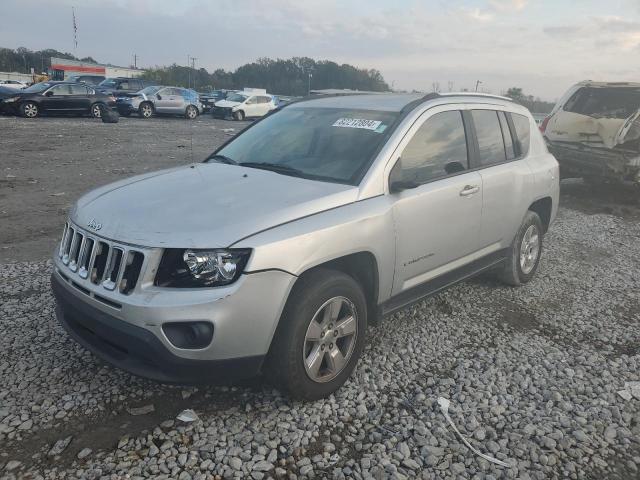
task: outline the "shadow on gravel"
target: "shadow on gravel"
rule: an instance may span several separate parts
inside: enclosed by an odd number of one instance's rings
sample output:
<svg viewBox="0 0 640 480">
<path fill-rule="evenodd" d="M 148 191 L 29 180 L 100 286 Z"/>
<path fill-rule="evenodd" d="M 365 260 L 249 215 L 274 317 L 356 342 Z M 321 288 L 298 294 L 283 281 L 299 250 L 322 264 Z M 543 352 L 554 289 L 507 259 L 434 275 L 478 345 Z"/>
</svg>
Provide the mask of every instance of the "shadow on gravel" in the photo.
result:
<svg viewBox="0 0 640 480">
<path fill-rule="evenodd" d="M 29 435 L 24 435 L 20 441 L 7 445 L 3 452 L 4 457 L 17 460 L 36 468 L 68 468 L 75 462 L 84 463 L 77 459 L 77 454 L 87 446 L 93 451 L 87 460 L 94 458 L 102 452 L 107 453 L 113 452 L 123 437 L 145 436 L 146 432 L 150 433 L 163 422 L 175 419 L 180 412 L 186 409 L 193 409 L 200 415 L 207 416 L 233 407 L 244 409 L 247 403 L 256 404 L 256 397 L 265 387 L 262 377 L 240 382 L 236 382 L 233 387 L 207 387 L 195 391 L 190 387 L 178 388 L 141 400 L 110 405 L 108 409 L 86 417 L 73 417 L 50 427 L 41 429 Z M 70 444 L 59 457 L 51 457 L 47 455 L 52 446 L 59 440 L 72 436 Z M 132 415 L 129 410 L 153 404 L 154 411 L 146 414 Z M 184 398 L 183 392 L 189 392 L 188 398 Z M 174 429 L 173 425 L 167 429 Z M 176 424 L 182 423 L 176 420 Z"/>
<path fill-rule="evenodd" d="M 589 214 L 608 214 L 624 218 L 640 219 L 640 190 L 637 186 L 614 184 L 600 184 L 592 185 L 585 183 L 579 179 L 566 179 L 561 182 L 561 192 L 560 205 Z"/>
</svg>

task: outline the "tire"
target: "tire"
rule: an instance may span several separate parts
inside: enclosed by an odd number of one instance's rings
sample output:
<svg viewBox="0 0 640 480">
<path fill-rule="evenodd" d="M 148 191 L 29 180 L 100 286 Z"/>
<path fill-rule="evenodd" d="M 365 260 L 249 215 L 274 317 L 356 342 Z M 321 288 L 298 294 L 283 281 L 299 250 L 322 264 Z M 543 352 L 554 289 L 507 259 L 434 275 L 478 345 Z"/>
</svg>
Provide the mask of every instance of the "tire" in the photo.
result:
<svg viewBox="0 0 640 480">
<path fill-rule="evenodd" d="M 105 105 L 100 103 L 95 103 L 91 105 L 90 109 L 90 113 L 93 118 L 101 118 L 102 116 L 102 109 L 105 108 Z"/>
<path fill-rule="evenodd" d="M 139 105 L 138 113 L 141 118 L 145 118 L 146 119 L 151 118 L 154 114 L 154 110 L 153 105 L 149 102 L 144 102 Z"/>
<path fill-rule="evenodd" d="M 241 121 L 245 119 L 245 115 L 243 111 L 241 110 L 237 110 L 239 111 L 234 112 L 232 116 L 234 120 L 239 121 Z"/>
<path fill-rule="evenodd" d="M 540 217 L 534 211 L 528 211 L 509 249 L 507 259 L 503 269 L 499 276 L 502 281 L 509 285 L 515 286 L 519 286 L 529 282 L 533 277 L 537 271 L 542 252 L 543 240 L 543 227 Z"/>
<path fill-rule="evenodd" d="M 186 108 L 185 114 L 185 118 L 192 120 L 196 119 L 197 118 L 199 114 L 198 109 L 194 106 L 189 104 Z"/>
<path fill-rule="evenodd" d="M 39 107 L 36 103 L 32 102 L 26 102 L 21 104 L 19 108 L 21 116 L 27 118 L 35 118 L 39 115 L 40 111 L 39 112 Z"/>
<path fill-rule="evenodd" d="M 264 372 L 270 381 L 294 398 L 314 400 L 326 397 L 342 386 L 351 374 L 361 354 L 365 341 L 367 322 L 367 309 L 365 295 L 360 285 L 350 276 L 338 271 L 326 269 L 317 269 L 299 279 L 292 290 L 277 328 L 266 362 Z M 343 359 L 334 364 L 332 359 Z M 309 368 L 304 365 L 308 361 Z M 324 316 L 327 311 L 329 316 Z"/>
</svg>

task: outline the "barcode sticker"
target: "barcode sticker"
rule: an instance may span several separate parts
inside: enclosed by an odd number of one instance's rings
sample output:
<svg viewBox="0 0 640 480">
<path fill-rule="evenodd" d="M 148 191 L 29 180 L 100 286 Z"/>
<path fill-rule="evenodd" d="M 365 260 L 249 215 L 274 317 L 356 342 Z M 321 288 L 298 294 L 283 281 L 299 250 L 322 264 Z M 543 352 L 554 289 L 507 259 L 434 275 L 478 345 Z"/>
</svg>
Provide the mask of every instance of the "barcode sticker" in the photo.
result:
<svg viewBox="0 0 640 480">
<path fill-rule="evenodd" d="M 382 121 L 377 121 L 365 119 L 347 118 L 340 118 L 332 125 L 335 127 L 352 128 L 356 128 L 370 130 L 375 130 L 381 125 Z"/>
</svg>

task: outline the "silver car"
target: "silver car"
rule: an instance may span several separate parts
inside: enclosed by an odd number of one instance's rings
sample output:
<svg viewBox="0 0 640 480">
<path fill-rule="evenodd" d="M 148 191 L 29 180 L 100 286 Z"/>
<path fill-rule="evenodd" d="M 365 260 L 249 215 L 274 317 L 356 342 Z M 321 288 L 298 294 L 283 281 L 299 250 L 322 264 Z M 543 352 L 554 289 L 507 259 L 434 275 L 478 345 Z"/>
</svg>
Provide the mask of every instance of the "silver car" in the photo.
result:
<svg viewBox="0 0 640 480">
<path fill-rule="evenodd" d="M 121 116 L 128 116 L 135 112 L 142 118 L 151 118 L 155 113 L 164 114 L 179 115 L 190 119 L 194 119 L 203 112 L 203 106 L 200 101 L 198 93 L 192 90 L 178 87 L 154 86 L 149 86 L 131 96 L 122 96 L 117 98 L 116 106 Z"/>
<path fill-rule="evenodd" d="M 205 162 L 142 175 L 96 189 L 79 199 L 72 209 L 61 242 L 54 255 L 53 290 L 57 298 L 59 320 L 73 338 L 104 360 L 135 374 L 167 382 L 190 383 L 225 377 L 251 376 L 261 372 L 296 398 L 315 399 L 329 395 L 347 380 L 361 355 L 368 325 L 397 310 L 490 268 L 509 285 L 527 284 L 538 270 L 544 235 L 557 214 L 559 190 L 558 169 L 529 111 L 505 98 L 484 95 L 432 94 L 426 96 L 390 94 L 317 98 L 291 104 L 257 122 L 212 154 Z"/>
</svg>

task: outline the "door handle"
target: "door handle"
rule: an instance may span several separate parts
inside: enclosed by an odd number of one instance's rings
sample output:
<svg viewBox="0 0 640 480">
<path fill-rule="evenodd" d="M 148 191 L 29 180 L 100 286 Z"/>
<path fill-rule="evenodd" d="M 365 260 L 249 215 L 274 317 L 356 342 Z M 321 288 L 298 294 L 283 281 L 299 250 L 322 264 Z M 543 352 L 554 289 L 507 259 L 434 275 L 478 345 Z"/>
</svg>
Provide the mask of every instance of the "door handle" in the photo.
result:
<svg viewBox="0 0 640 480">
<path fill-rule="evenodd" d="M 460 196 L 469 196 L 479 192 L 480 188 L 479 186 L 475 185 L 466 185 L 460 192 Z"/>
</svg>

